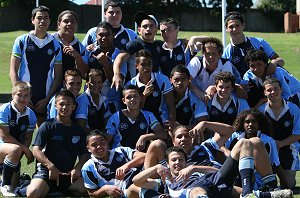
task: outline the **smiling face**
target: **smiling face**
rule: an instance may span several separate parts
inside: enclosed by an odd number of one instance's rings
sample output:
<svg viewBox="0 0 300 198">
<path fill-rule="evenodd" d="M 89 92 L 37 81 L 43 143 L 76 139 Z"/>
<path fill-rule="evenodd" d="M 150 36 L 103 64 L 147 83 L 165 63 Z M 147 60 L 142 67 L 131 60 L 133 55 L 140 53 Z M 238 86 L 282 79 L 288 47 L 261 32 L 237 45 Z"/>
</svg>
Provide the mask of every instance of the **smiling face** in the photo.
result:
<svg viewBox="0 0 300 198">
<path fill-rule="evenodd" d="M 64 82 L 64 84 L 65 88 L 73 93 L 75 97 L 79 94 L 82 84 L 82 78 L 79 76 L 66 76 Z"/>
<path fill-rule="evenodd" d="M 129 89 L 124 91 L 123 90 L 124 97 L 122 99 L 123 103 L 127 106 L 127 109 L 137 110 L 140 109 L 140 105 L 142 100 L 141 96 L 138 91 L 139 90 L 133 89 Z"/>
<path fill-rule="evenodd" d="M 174 133 L 172 139 L 173 145 L 176 146 L 183 148 L 185 151 L 185 152 L 189 154 L 193 149 L 193 138 L 191 134 L 190 134 L 188 129 L 181 127 L 182 128 L 178 128 Z"/>
<path fill-rule="evenodd" d="M 74 35 L 77 29 L 77 22 L 76 18 L 73 14 L 67 13 L 61 17 L 61 20 L 57 22 L 57 24 L 59 32 L 63 34 Z"/>
<path fill-rule="evenodd" d="M 90 80 L 90 82 L 88 82 L 88 87 L 90 91 L 91 94 L 94 95 L 98 95 L 101 91 L 103 83 L 102 81 L 102 77 L 99 75 L 94 75 L 96 76 L 92 76 Z"/>
<path fill-rule="evenodd" d="M 274 103 L 277 102 L 281 102 L 282 100 L 282 95 L 281 97 L 282 92 L 282 88 L 280 87 L 279 83 L 275 82 L 273 83 L 264 85 L 264 92 L 265 96 L 269 99 L 268 100 Z"/>
<path fill-rule="evenodd" d="M 153 43 L 154 41 L 155 36 L 157 32 L 157 27 L 155 21 L 151 19 L 145 19 L 141 22 L 141 26 L 139 28 L 138 26 L 138 31 L 141 36 L 141 39 L 146 42 Z"/>
<path fill-rule="evenodd" d="M 55 107 L 57 111 L 57 116 L 61 118 L 70 118 L 72 113 L 75 108 L 74 102 L 72 98 L 68 96 L 58 96 L 55 101 Z"/>
<path fill-rule="evenodd" d="M 218 81 L 218 83 L 216 85 L 217 97 L 220 99 L 228 100 L 229 99 L 231 94 L 233 90 L 232 84 L 229 80 L 229 82 L 225 82 L 221 80 L 222 81 Z"/>
<path fill-rule="evenodd" d="M 108 157 L 108 145 L 106 140 L 103 136 L 99 135 L 94 135 L 89 138 L 87 146 L 87 150 L 97 158 L 102 160 L 103 161 L 107 161 Z"/>
<path fill-rule="evenodd" d="M 174 175 L 177 176 L 181 170 L 187 166 L 187 164 L 184 156 L 183 153 L 179 152 L 176 152 L 174 151 L 170 153 L 168 157 L 168 167 L 170 168 L 170 172 Z"/>
<path fill-rule="evenodd" d="M 251 71 L 252 71 L 254 75 L 258 77 L 263 78 L 265 77 L 265 71 L 267 66 L 268 65 L 264 63 L 263 60 L 259 60 L 255 61 L 249 61 L 249 67 Z"/>
<path fill-rule="evenodd" d="M 49 13 L 45 11 L 40 12 L 39 10 L 35 15 L 35 17 L 31 19 L 36 31 L 42 32 L 46 33 L 50 24 L 50 20 Z"/>
<path fill-rule="evenodd" d="M 114 35 L 112 31 L 108 28 L 98 28 L 97 31 L 96 35 L 97 43 L 103 48 L 111 48 L 109 47 L 113 46 Z"/>
<path fill-rule="evenodd" d="M 244 41 L 244 36 L 243 32 L 244 28 L 244 24 L 241 23 L 240 20 L 236 19 L 232 19 L 234 20 L 229 20 L 226 27 L 226 32 L 228 32 L 229 33 L 233 43 L 236 44 L 238 44 Z"/>
<path fill-rule="evenodd" d="M 152 58 L 148 57 L 138 57 L 138 60 L 136 64 L 136 67 L 140 75 L 140 78 L 147 78 L 151 77 L 152 67 L 153 67 Z"/>
<path fill-rule="evenodd" d="M 19 90 L 12 94 L 13 101 L 12 101 L 14 105 L 17 109 L 19 112 L 23 112 L 28 104 L 29 104 L 31 97 L 31 95 L 30 90 Z"/>
<path fill-rule="evenodd" d="M 218 62 L 220 59 L 222 55 L 217 48 L 216 48 L 212 46 L 207 46 L 206 48 L 205 46 L 205 51 L 203 52 L 205 59 L 206 67 L 209 71 L 213 72 L 217 67 L 218 66 Z"/>
</svg>

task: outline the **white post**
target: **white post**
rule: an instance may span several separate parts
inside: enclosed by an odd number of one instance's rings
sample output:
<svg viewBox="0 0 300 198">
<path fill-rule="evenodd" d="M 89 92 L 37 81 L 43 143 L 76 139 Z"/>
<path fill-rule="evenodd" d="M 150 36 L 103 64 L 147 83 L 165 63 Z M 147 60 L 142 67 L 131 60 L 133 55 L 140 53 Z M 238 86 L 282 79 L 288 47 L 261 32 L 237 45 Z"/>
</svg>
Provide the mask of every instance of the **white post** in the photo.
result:
<svg viewBox="0 0 300 198">
<path fill-rule="evenodd" d="M 36 0 L 36 7 L 40 6 L 39 5 L 39 0 Z"/>
<path fill-rule="evenodd" d="M 225 20 L 226 13 L 226 9 L 227 5 L 226 4 L 226 0 L 222 0 L 222 38 L 224 48 L 226 45 L 226 36 L 225 23 L 224 18 Z"/>
<path fill-rule="evenodd" d="M 105 17 L 103 16 L 105 16 L 104 11 L 104 7 L 106 3 L 106 0 L 102 0 L 101 11 L 102 17 L 102 21 L 105 21 Z"/>
<path fill-rule="evenodd" d="M 300 0 L 296 0 L 296 12 L 299 16 L 300 14 Z"/>
</svg>

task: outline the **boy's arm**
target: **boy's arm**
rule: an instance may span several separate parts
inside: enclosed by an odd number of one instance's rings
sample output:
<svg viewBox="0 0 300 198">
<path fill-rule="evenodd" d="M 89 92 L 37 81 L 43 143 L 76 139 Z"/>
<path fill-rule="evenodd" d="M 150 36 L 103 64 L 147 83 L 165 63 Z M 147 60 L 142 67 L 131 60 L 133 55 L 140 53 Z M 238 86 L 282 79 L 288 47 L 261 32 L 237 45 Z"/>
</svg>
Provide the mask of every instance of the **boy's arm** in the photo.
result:
<svg viewBox="0 0 300 198">
<path fill-rule="evenodd" d="M 234 131 L 234 129 L 232 126 L 222 123 L 216 122 L 212 122 L 205 121 L 198 123 L 191 131 L 195 134 L 203 133 L 203 132 L 206 128 L 211 130 L 215 132 L 213 139 L 218 145 L 219 147 L 223 146 L 228 139 Z"/>
<path fill-rule="evenodd" d="M 126 163 L 122 166 L 117 169 L 116 172 L 116 178 L 120 180 L 123 180 L 126 173 L 126 172 L 132 168 L 141 166 L 142 165 L 143 165 L 145 158 L 145 153 L 137 151 L 136 151 L 133 156 L 133 159 Z"/>
<path fill-rule="evenodd" d="M 132 181 L 133 181 L 133 184 L 139 187 L 147 189 L 155 189 L 157 186 L 158 185 L 156 181 L 152 179 L 151 180 L 151 176 L 159 172 L 159 169 L 162 169 L 162 165 L 160 164 L 158 164 L 150 168 L 144 170 L 135 176 Z M 170 176 L 171 178 L 171 175 L 167 175 Z"/>
<path fill-rule="evenodd" d="M 169 120 L 172 122 L 176 121 L 176 108 L 174 98 L 173 91 L 170 91 L 163 96 L 165 97 L 168 110 L 169 116 Z"/>
<path fill-rule="evenodd" d="M 122 63 L 126 61 L 130 58 L 130 54 L 122 50 L 118 55 L 115 60 L 113 66 L 113 70 L 114 74 L 112 79 L 112 83 L 111 87 L 115 86 L 117 90 L 122 87 L 123 79 L 122 80 L 121 69 Z"/>
<path fill-rule="evenodd" d="M 86 124 L 87 120 L 82 118 L 77 118 L 79 119 L 76 119 L 78 124 L 83 128 L 86 134 L 88 134 L 91 130 L 90 129 L 86 127 Z"/>
<path fill-rule="evenodd" d="M 115 197 L 123 197 L 124 195 L 121 189 L 116 186 L 112 185 L 105 185 L 100 188 L 96 189 L 87 189 L 88 193 L 90 197 L 104 197 L 108 196 Z"/>
<path fill-rule="evenodd" d="M 14 85 L 18 80 L 19 82 L 18 71 L 20 65 L 21 59 L 13 55 L 11 56 L 10 67 L 10 77 L 12 85 Z"/>
<path fill-rule="evenodd" d="M 276 144 L 278 149 L 282 148 L 283 147 L 291 144 L 299 140 L 300 139 L 300 135 L 293 134 L 291 135 L 285 139 L 281 140 L 276 140 Z"/>
<path fill-rule="evenodd" d="M 85 162 L 89 159 L 90 155 L 89 153 L 85 153 L 81 155 L 80 154 L 79 160 L 76 165 L 75 165 L 73 170 L 71 172 L 71 182 L 74 183 L 81 175 L 81 169 Z"/>
</svg>

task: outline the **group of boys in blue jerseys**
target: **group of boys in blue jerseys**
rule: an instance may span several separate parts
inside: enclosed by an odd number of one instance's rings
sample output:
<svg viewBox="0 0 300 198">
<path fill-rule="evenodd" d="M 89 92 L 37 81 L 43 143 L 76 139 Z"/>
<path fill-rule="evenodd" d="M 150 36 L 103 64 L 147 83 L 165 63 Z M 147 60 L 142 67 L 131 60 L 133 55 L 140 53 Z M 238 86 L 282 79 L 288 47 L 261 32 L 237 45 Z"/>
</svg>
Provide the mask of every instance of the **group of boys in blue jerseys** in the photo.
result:
<svg viewBox="0 0 300 198">
<path fill-rule="evenodd" d="M 35 28 L 27 34 L 18 37 L 13 46 L 10 68 L 10 77 L 13 85 L 12 100 L 0 106 L 0 156 L 2 183 L 0 189 L 4 197 L 20 195 L 30 197 L 63 196 L 120 197 L 138 198 L 167 197 L 193 198 L 208 197 L 293 197 L 292 189 L 296 186 L 296 171 L 300 169 L 299 151 L 300 129 L 300 82 L 284 68 L 284 61 L 264 39 L 244 36 L 244 20 L 239 12 L 229 12 L 225 18 L 226 31 L 230 34 L 230 44 L 224 48 L 219 38 L 204 36 L 192 36 L 189 40 L 178 39 L 179 25 L 174 18 L 166 18 L 159 23 L 154 16 L 141 11 L 137 12 L 134 18 L 138 26 L 138 35 L 121 24 L 122 15 L 121 4 L 113 0 L 108 0 L 104 7 L 106 21 L 100 22 L 98 26 L 90 29 L 81 43 L 75 36 L 78 19 L 76 13 L 70 10 L 61 11 L 57 21 L 58 31 L 52 35 L 47 33 L 50 22 L 50 10 L 44 6 L 33 8 L 31 21 Z M 24 154 L 28 164 L 36 160 L 36 169 L 23 194 L 18 194 L 21 161 Z M 159 28 L 164 41 L 154 40 Z M 30 150 L 33 132 L 37 124 L 38 128 Z M 79 94 L 85 79 L 84 92 Z M 196 55 L 201 50 L 202 56 Z M 280 181 L 278 186 L 277 175 Z"/>
</svg>

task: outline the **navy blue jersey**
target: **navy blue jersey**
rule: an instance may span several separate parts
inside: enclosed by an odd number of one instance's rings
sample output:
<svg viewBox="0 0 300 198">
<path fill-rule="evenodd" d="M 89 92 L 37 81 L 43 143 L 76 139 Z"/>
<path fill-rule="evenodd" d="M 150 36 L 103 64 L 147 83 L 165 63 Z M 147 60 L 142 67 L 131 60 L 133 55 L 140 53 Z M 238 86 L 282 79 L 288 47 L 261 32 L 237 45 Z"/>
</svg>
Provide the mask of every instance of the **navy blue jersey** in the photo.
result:
<svg viewBox="0 0 300 198">
<path fill-rule="evenodd" d="M 20 58 L 21 62 L 20 67 L 18 72 L 18 76 L 19 80 L 23 81 L 28 82 L 32 85 L 32 92 L 33 94 L 31 100 L 34 106 L 39 100 L 46 98 L 54 80 L 54 64 L 61 64 L 62 59 L 62 55 L 61 48 L 59 43 L 52 35 L 48 34 L 45 39 L 41 40 L 31 33 L 19 36 L 15 41 L 12 52 L 12 55 L 18 58 Z"/>
<path fill-rule="evenodd" d="M 181 64 L 187 66 L 193 56 L 188 49 L 187 53 L 184 52 L 186 47 L 186 45 L 180 40 L 179 39 L 177 43 L 172 50 L 166 47 L 166 43 L 163 44 L 162 47 L 160 55 L 160 64 L 159 62 L 160 68 L 162 73 L 168 77 L 170 77 L 170 74 L 173 68 L 179 64 Z"/>
<path fill-rule="evenodd" d="M 224 106 L 223 109 L 220 104 L 217 100 L 217 94 L 215 94 L 214 98 L 210 101 L 209 102 L 207 106 L 207 111 L 209 115 L 209 120 L 215 122 L 219 122 L 224 123 L 230 125 L 232 125 L 238 114 L 244 110 L 250 109 L 249 108 L 248 104 L 245 99 L 239 98 L 236 97 L 232 94 L 230 98 Z"/>
<path fill-rule="evenodd" d="M 133 120 L 128 117 L 120 110 L 111 116 L 108 121 L 106 126 L 107 132 L 109 135 L 113 136 L 113 139 L 111 148 L 115 148 L 119 146 L 124 146 L 132 148 L 135 148 L 138 140 L 141 135 L 147 134 L 150 130 L 150 129 L 153 130 L 158 123 L 158 122 L 152 112 L 146 111 L 141 110 L 139 114 L 135 120 Z"/>
<path fill-rule="evenodd" d="M 131 55 L 133 55 L 138 52 L 138 51 L 143 49 L 151 53 L 152 57 L 153 68 L 153 72 L 158 72 L 160 69 L 159 61 L 160 59 L 160 55 L 162 47 L 162 41 L 155 40 L 153 43 L 148 43 L 144 41 L 140 38 L 136 38 L 138 39 L 131 41 L 128 43 L 127 43 L 125 51 L 129 53 Z"/>
<path fill-rule="evenodd" d="M 275 52 L 272 48 L 264 39 L 260 38 L 249 37 L 245 37 L 245 42 L 241 44 L 235 45 L 232 43 L 228 44 L 225 48 L 223 53 L 223 57 L 230 60 L 231 63 L 236 67 L 239 72 L 241 76 L 243 76 L 249 68 L 245 61 L 245 57 L 248 51 L 252 49 L 255 49 L 264 51 L 267 55 L 269 59 L 275 54 Z"/>
<path fill-rule="evenodd" d="M 294 104 L 290 102 L 284 102 L 284 107 L 282 111 L 278 117 L 275 117 L 274 113 L 269 107 L 268 102 L 260 106 L 259 109 L 261 111 L 270 119 L 273 125 L 273 138 L 276 140 L 282 140 L 288 138 L 291 134 L 300 135 L 300 111 L 298 107 Z M 300 145 L 298 141 L 297 141 L 289 145 L 283 147 L 279 149 L 279 157 L 281 165 L 284 169 L 295 170 L 300 170 L 300 163 L 298 154 L 299 152 Z"/>
<path fill-rule="evenodd" d="M 51 119 L 44 122 L 38 129 L 36 136 L 34 140 L 33 146 L 37 146 L 41 148 L 46 157 L 54 164 L 56 168 L 62 172 L 67 173 L 72 170 L 75 164 L 77 157 L 83 154 L 87 153 L 86 146 L 86 138 L 84 130 L 77 123 L 73 122 L 70 126 L 66 126 L 56 119 Z M 37 168 L 41 167 L 46 168 L 42 164 L 38 162 L 37 164 Z"/>
<path fill-rule="evenodd" d="M 22 114 L 18 111 L 13 103 L 13 102 L 3 104 L 0 108 L 0 126 L 4 126 L 9 127 L 9 134 L 15 138 L 17 140 L 21 142 L 23 134 L 27 132 L 33 133 L 37 120 L 36 116 L 32 110 L 28 107 L 26 107 L 26 111 Z"/>
<path fill-rule="evenodd" d="M 205 103 L 196 96 L 188 89 L 187 89 L 184 96 L 181 100 L 176 103 L 176 121 L 183 125 L 197 124 L 196 123 L 196 119 L 208 115 L 207 112 Z"/>
</svg>

